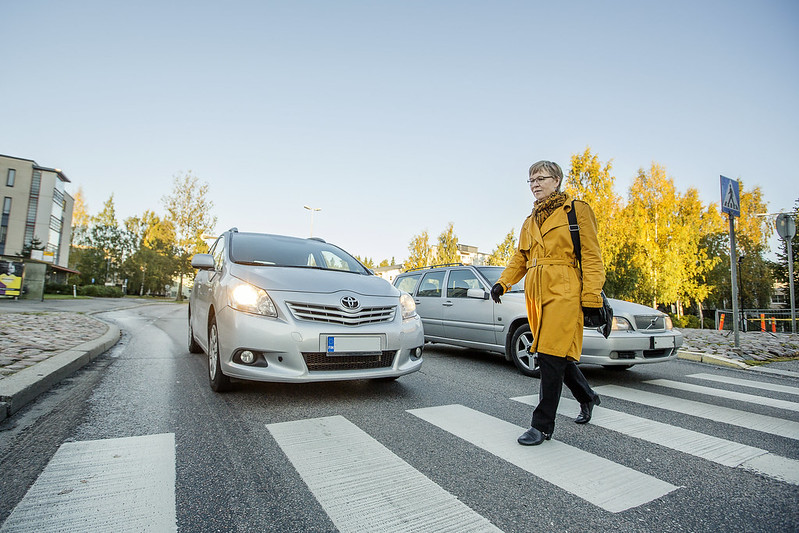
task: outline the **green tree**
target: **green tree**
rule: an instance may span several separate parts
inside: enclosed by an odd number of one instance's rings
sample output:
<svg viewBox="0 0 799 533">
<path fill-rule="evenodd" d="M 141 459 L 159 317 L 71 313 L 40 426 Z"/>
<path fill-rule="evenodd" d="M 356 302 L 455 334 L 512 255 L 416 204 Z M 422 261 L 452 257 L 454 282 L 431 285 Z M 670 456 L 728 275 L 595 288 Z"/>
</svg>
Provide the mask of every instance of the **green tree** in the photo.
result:
<svg viewBox="0 0 799 533">
<path fill-rule="evenodd" d="M 172 194 L 164 197 L 163 202 L 168 214 L 168 220 L 172 222 L 175 230 L 175 242 L 178 259 L 178 267 L 177 272 L 180 278 L 177 299 L 182 301 L 183 276 L 193 272 L 191 265 L 191 258 L 194 254 L 207 252 L 208 247 L 203 238 L 204 234 L 213 232 L 217 218 L 211 214 L 213 203 L 209 198 L 209 184 L 200 182 L 190 171 L 182 176 L 174 176 Z"/>
<path fill-rule="evenodd" d="M 789 277 L 788 254 L 787 243 L 780 238 L 777 254 L 777 260 L 773 266 L 773 273 L 775 280 L 786 284 L 786 300 L 790 303 L 789 286 Z M 793 261 L 794 289 L 794 301 L 796 301 L 796 292 L 799 285 L 799 234 L 796 234 L 791 241 Z M 796 225 L 799 226 L 799 198 L 795 200 L 793 216 Z"/>
<path fill-rule="evenodd" d="M 450 222 L 445 230 L 438 236 L 438 244 L 436 248 L 435 260 L 435 264 L 439 264 L 456 263 L 460 262 L 460 255 L 458 251 L 458 239 L 454 232 L 453 223 Z"/>
<path fill-rule="evenodd" d="M 425 267 L 430 265 L 430 260 L 432 255 L 432 251 L 429 242 L 429 237 L 427 229 L 420 234 L 413 237 L 409 245 L 410 255 L 403 265 L 405 271 L 415 268 Z"/>
<path fill-rule="evenodd" d="M 27 258 L 31 258 L 32 251 L 36 250 L 37 251 L 43 250 L 46 248 L 38 237 L 39 236 L 34 235 L 30 242 L 24 244 L 23 248 L 18 254 L 19 257 Z"/>
<path fill-rule="evenodd" d="M 502 266 L 506 266 L 516 251 L 517 247 L 517 240 L 514 232 L 514 228 L 511 228 L 505 238 L 492 252 L 487 261 L 489 265 Z"/>
<path fill-rule="evenodd" d="M 88 246 L 100 252 L 105 262 L 104 269 L 96 271 L 96 254 L 87 254 L 93 258 L 91 264 L 95 266 L 88 273 L 96 282 L 101 279 L 107 282 L 117 283 L 119 270 L 126 257 L 132 250 L 134 244 L 130 235 L 126 230 L 120 227 L 116 217 L 116 213 L 112 194 L 104 204 L 102 210 L 96 215 L 90 218 L 91 224 L 89 229 L 87 242 Z"/>
<path fill-rule="evenodd" d="M 140 217 L 133 217 L 126 219 L 125 224 L 128 230 L 133 235 L 138 248 L 125 262 L 122 269 L 125 275 L 129 280 L 128 289 L 130 293 L 161 295 L 165 293 L 165 286 L 170 284 L 178 268 L 176 253 L 174 227 L 170 221 L 161 218 L 152 211 L 148 210 Z"/>
</svg>

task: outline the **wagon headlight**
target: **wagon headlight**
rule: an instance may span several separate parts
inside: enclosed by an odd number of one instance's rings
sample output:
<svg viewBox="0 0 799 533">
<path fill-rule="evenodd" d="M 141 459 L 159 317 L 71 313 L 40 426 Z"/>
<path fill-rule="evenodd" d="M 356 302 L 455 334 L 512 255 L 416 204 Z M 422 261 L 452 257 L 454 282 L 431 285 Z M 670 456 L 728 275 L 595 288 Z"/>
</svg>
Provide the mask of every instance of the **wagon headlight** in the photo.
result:
<svg viewBox="0 0 799 533">
<path fill-rule="evenodd" d="M 630 331 L 633 329 L 631 324 L 626 318 L 614 316 L 612 324 L 612 331 Z"/>
<path fill-rule="evenodd" d="M 277 311 L 275 306 L 268 294 L 262 289 L 245 282 L 236 280 L 232 284 L 229 288 L 229 306 L 240 311 L 272 317 L 277 317 Z"/>
<path fill-rule="evenodd" d="M 665 324 L 665 329 L 668 330 L 672 330 L 673 328 L 673 323 L 671 317 L 667 316 L 665 318 L 664 316 Z"/>
<path fill-rule="evenodd" d="M 400 296 L 400 304 L 402 311 L 402 319 L 407 320 L 416 316 L 417 315 L 415 302 L 411 296 L 407 293 L 403 292 Z"/>
</svg>

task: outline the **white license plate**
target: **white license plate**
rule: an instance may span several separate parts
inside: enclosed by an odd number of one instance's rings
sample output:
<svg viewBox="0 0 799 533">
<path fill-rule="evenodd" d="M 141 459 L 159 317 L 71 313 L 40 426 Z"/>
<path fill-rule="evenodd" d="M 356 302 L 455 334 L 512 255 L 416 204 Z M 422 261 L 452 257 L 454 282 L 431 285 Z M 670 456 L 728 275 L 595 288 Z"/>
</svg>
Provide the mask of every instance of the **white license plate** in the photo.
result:
<svg viewBox="0 0 799 533">
<path fill-rule="evenodd" d="M 669 348 L 674 348 L 674 337 L 653 337 L 653 343 L 654 349 Z"/>
<path fill-rule="evenodd" d="M 358 353 L 359 354 L 373 354 L 381 352 L 381 338 L 378 336 L 359 336 L 345 335 L 343 336 L 323 336 L 324 349 L 329 355 Z"/>
</svg>

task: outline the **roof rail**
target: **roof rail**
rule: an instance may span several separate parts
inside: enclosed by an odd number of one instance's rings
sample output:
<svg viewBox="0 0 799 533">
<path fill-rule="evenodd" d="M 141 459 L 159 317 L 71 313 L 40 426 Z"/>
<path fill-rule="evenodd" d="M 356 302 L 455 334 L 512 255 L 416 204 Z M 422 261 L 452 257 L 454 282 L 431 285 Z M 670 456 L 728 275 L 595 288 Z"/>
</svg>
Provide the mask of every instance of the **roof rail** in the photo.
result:
<svg viewBox="0 0 799 533">
<path fill-rule="evenodd" d="M 418 267 L 410 268 L 404 272 L 408 272 L 418 270 L 430 269 L 442 267 L 457 266 L 467 266 L 462 263 L 447 263 L 445 264 L 441 264 L 433 265 Z"/>
</svg>

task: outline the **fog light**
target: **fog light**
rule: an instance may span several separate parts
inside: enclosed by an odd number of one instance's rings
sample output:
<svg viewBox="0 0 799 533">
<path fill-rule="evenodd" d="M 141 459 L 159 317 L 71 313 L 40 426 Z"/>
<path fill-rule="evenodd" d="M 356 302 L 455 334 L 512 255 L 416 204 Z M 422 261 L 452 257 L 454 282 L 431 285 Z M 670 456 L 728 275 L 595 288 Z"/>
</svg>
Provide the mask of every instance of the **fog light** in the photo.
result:
<svg viewBox="0 0 799 533">
<path fill-rule="evenodd" d="M 252 351 L 246 350 L 242 352 L 241 351 L 240 357 L 241 361 L 245 364 L 252 364 L 255 360 L 255 356 Z"/>
</svg>

